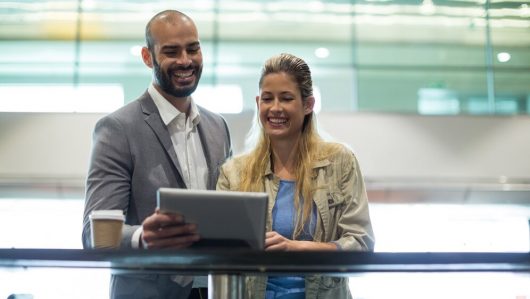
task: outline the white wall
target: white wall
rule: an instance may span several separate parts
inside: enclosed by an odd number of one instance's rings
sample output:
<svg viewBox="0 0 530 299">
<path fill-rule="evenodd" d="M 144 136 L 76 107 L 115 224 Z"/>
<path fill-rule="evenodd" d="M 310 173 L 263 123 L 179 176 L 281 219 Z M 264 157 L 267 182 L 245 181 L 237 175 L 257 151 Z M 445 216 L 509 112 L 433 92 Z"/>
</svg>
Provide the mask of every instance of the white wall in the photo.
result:
<svg viewBox="0 0 530 299">
<path fill-rule="evenodd" d="M 401 178 L 496 178 L 500 176 L 511 178 L 530 178 L 530 116 L 501 117 L 489 116 L 442 116 L 431 117 L 413 115 L 362 113 L 320 113 L 319 125 L 337 140 L 349 144 L 357 154 L 365 176 L 372 179 Z M 95 123 L 103 114 L 15 113 L 0 113 L 0 180 L 26 180 L 41 179 L 82 181 L 86 173 L 91 143 L 91 133 Z M 225 115 L 231 129 L 235 152 L 242 151 L 244 138 L 250 126 L 252 111 L 239 115 Z"/>
<path fill-rule="evenodd" d="M 48 178 L 55 179 L 82 179 L 86 173 L 91 141 L 91 132 L 95 123 L 102 115 L 98 114 L 52 113 L 0 113 L 0 178 L 7 179 L 44 179 Z"/>
<path fill-rule="evenodd" d="M 417 115 L 349 113 L 320 114 L 320 125 L 339 141 L 347 142 L 356 152 L 366 176 L 377 178 L 392 177 L 399 177 L 470 178 L 495 178 L 501 176 L 512 178 L 530 178 L 530 117 L 524 116 L 503 117 L 499 116 L 421 116 Z"/>
</svg>

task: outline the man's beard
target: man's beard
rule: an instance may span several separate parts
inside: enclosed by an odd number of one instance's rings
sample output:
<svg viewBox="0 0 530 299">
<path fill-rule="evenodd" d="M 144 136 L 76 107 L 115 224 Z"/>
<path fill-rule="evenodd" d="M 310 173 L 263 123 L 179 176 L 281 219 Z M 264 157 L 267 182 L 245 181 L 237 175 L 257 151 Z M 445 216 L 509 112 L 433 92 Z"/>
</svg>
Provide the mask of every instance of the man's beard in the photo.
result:
<svg viewBox="0 0 530 299">
<path fill-rule="evenodd" d="M 185 69 L 194 69 L 195 77 L 195 81 L 193 85 L 189 87 L 181 88 L 177 88 L 172 82 L 171 78 L 173 72 L 180 70 L 186 70 L 183 68 L 172 68 L 168 69 L 167 73 L 164 73 L 157 61 L 153 53 L 152 52 L 153 61 L 153 65 L 155 78 L 158 84 L 162 90 L 166 93 L 171 95 L 175 97 L 186 97 L 191 95 L 197 88 L 202 71 L 202 65 L 197 65 L 193 63 L 190 67 Z"/>
</svg>

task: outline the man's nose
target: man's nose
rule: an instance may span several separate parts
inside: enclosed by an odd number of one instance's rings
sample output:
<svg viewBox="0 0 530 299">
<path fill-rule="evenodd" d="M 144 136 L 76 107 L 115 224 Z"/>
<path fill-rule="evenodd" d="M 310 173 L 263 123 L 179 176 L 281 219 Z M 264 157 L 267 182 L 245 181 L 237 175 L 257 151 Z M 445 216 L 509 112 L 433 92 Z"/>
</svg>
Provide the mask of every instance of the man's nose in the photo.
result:
<svg viewBox="0 0 530 299">
<path fill-rule="evenodd" d="M 188 55 L 186 51 L 182 51 L 179 56 L 178 55 L 176 62 L 178 63 L 176 64 L 187 66 L 191 64 L 191 59 L 189 55 Z"/>
</svg>

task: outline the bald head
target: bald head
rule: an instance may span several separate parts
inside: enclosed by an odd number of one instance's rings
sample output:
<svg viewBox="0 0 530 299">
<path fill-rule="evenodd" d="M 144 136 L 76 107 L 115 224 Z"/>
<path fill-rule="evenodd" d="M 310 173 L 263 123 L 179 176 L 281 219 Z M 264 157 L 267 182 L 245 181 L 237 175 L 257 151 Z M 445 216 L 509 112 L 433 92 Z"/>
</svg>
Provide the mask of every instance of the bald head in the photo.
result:
<svg viewBox="0 0 530 299">
<path fill-rule="evenodd" d="M 155 23 L 159 23 L 176 24 L 180 22 L 189 22 L 194 25 L 194 24 L 191 18 L 185 14 L 179 11 L 175 10 L 166 10 L 161 12 L 160 12 L 153 16 L 146 26 L 145 33 L 146 44 L 148 49 L 152 51 L 154 43 L 154 38 L 152 33 L 151 28 Z"/>
</svg>

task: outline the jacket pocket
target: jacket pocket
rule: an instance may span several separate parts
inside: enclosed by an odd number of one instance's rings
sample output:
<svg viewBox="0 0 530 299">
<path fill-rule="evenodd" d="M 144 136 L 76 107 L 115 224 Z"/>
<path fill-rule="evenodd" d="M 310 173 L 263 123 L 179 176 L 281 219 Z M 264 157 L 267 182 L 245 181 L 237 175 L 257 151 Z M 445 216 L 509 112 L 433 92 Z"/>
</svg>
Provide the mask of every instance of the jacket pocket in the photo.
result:
<svg viewBox="0 0 530 299">
<path fill-rule="evenodd" d="M 342 280 L 345 278 L 337 277 L 323 276 L 321 279 L 320 284 L 320 288 L 325 289 L 334 289 L 342 285 Z"/>
<path fill-rule="evenodd" d="M 342 207 L 342 204 L 343 206 L 345 202 L 345 198 L 339 193 L 341 192 L 335 192 L 331 191 L 327 193 L 327 197 L 328 207 L 331 213 L 332 209 L 336 209 L 335 210 Z"/>
<path fill-rule="evenodd" d="M 344 277 L 333 277 L 325 276 L 321 278 L 319 286 L 319 290 L 316 298 L 323 298 L 352 299 L 351 294 L 349 290 L 348 283 L 348 279 Z"/>
</svg>

